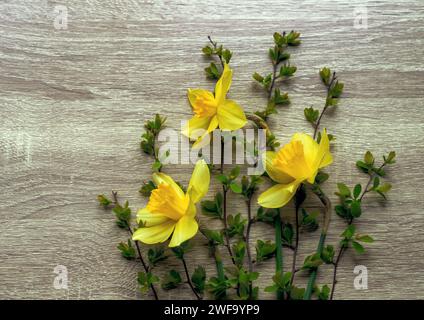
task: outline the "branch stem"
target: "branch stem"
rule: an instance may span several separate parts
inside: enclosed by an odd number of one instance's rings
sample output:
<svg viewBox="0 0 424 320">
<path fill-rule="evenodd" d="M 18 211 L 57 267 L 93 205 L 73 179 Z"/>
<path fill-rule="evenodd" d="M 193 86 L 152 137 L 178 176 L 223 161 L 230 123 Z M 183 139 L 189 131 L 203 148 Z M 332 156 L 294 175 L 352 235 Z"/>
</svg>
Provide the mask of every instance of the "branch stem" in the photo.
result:
<svg viewBox="0 0 424 320">
<path fill-rule="evenodd" d="M 141 249 L 138 242 L 139 241 L 133 240 L 134 244 L 135 243 L 138 254 L 138 256 L 146 273 L 148 273 L 150 271 L 148 266 L 145 262 L 143 256 L 141 252 Z M 156 290 L 153 284 L 151 284 L 150 287 L 155 299 L 155 300 L 159 300 Z M 112 191 L 113 201 L 116 206 L 118 204 L 118 200 L 117 193 L 116 191 Z M 133 231 L 129 223 L 127 221 L 126 226 L 127 224 L 127 229 L 132 239 Z"/>
<path fill-rule="evenodd" d="M 188 269 L 184 256 L 181 259 L 182 261 L 186 276 L 188 284 L 198 300 L 202 300 L 202 298 L 197 292 L 194 287 L 190 277 Z"/>
<path fill-rule="evenodd" d="M 293 256 L 292 269 L 292 273 L 290 283 L 290 285 L 293 285 L 295 275 L 296 265 L 297 256 L 299 241 L 299 209 L 300 209 L 298 205 L 296 205 L 295 212 L 295 230 L 296 228 L 295 244 L 293 250 Z"/>
<path fill-rule="evenodd" d="M 276 251 L 275 262 L 276 262 L 275 266 L 276 274 L 280 273 L 281 275 L 283 272 L 283 261 L 282 240 L 282 223 L 280 214 L 280 210 L 278 208 L 278 214 L 275 218 L 274 224 L 275 228 L 275 235 Z M 285 293 L 278 289 L 277 294 L 277 299 L 279 300 L 283 300 L 284 298 L 284 294 Z"/>
<path fill-rule="evenodd" d="M 223 191 L 223 203 L 222 207 L 223 211 L 224 233 L 225 239 L 226 244 L 224 245 L 226 246 L 231 259 L 233 264 L 236 265 L 235 260 L 232 253 L 230 241 L 228 233 L 227 212 L 227 194 L 228 190 L 224 183 L 222 187 Z M 221 156 L 220 173 L 223 174 L 224 170 L 224 142 L 222 137 L 221 140 Z"/>
</svg>

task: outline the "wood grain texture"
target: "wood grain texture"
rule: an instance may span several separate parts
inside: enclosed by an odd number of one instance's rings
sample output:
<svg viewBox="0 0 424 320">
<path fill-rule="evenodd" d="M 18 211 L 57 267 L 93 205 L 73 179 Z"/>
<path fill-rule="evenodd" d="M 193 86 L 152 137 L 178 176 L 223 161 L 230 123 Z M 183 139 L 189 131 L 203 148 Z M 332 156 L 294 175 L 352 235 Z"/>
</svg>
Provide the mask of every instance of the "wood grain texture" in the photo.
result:
<svg viewBox="0 0 424 320">
<path fill-rule="evenodd" d="M 295 29 L 302 33 L 303 45 L 293 50 L 292 59 L 298 70 L 295 77 L 281 87 L 291 95 L 292 104 L 272 117 L 271 124 L 278 137 L 286 142 L 294 131 L 310 130 L 303 118 L 303 108 L 309 106 L 322 107 L 324 92 L 317 76 L 318 69 L 326 65 L 338 71 L 339 77 L 345 84 L 345 92 L 339 106 L 323 123 L 337 138 L 334 149 L 335 161 L 328 171 L 332 177 L 324 187 L 335 203 L 334 189 L 336 181 L 351 184 L 367 181 L 354 167 L 354 162 L 368 149 L 379 155 L 394 149 L 398 154 L 398 163 L 388 176 L 394 187 L 386 204 L 371 198 L 365 199 L 364 212 L 357 226 L 361 232 L 373 235 L 377 240 L 365 255 L 346 254 L 339 272 L 339 280 L 335 299 L 389 299 L 424 298 L 424 245 L 424 201 L 420 189 L 424 181 L 422 169 L 424 124 L 424 4 L 421 0 L 389 1 L 330 0 L 286 1 L 166 1 L 145 0 L 27 1 L 5 0 L 0 5 L 0 299 L 124 299 L 145 298 L 137 293 L 135 278 L 140 265 L 122 259 L 115 246 L 128 236 L 115 226 L 111 214 L 98 207 L 95 195 L 115 189 L 137 209 L 146 203 L 138 193 L 139 185 L 150 176 L 150 159 L 140 153 L 138 144 L 144 121 L 158 112 L 169 116 L 168 127 L 179 129 L 180 120 L 190 117 L 185 90 L 190 87 L 213 88 L 202 72 L 207 62 L 199 52 L 209 33 L 233 51 L 234 80 L 230 95 L 250 112 L 265 104 L 266 96 L 252 83 L 251 74 L 255 71 L 265 73 L 271 69 L 265 52 L 272 43 L 272 32 Z M 209 275 L 215 274 L 202 239 L 198 235 L 198 243 L 189 255 L 190 267 L 205 264 Z M 353 267 L 359 264 L 367 266 L 369 274 L 369 290 L 361 291 L 353 289 Z M 66 265 L 69 272 L 68 290 L 56 290 L 53 286 L 55 265 Z M 66 5 L 69 13 L 68 30 L 54 29 L 55 5 Z M 316 247 L 318 233 L 301 235 L 301 260 Z M 359 7 L 367 7 L 368 29 L 354 29 L 354 12 Z M 186 184 L 191 168 L 184 165 L 167 167 L 165 171 Z M 328 243 L 336 244 L 344 224 L 334 213 Z M 273 271 L 273 260 L 261 265 L 261 289 L 269 284 Z M 194 298 L 188 288 L 183 286 L 178 291 L 160 292 L 161 298 Z M 269 226 L 256 224 L 252 241 L 273 237 Z M 230 198 L 229 213 L 245 212 L 244 206 L 236 198 Z M 318 283 L 330 283 L 330 269 L 320 269 Z M 201 216 L 202 222 L 219 228 L 219 223 Z M 167 263 L 180 271 L 182 267 L 173 257 Z M 285 269 L 290 267 L 290 252 L 285 250 Z M 293 214 L 290 206 L 284 210 L 284 217 L 290 219 Z M 218 190 L 215 181 L 210 191 Z M 261 292 L 262 299 L 272 297 Z"/>
</svg>

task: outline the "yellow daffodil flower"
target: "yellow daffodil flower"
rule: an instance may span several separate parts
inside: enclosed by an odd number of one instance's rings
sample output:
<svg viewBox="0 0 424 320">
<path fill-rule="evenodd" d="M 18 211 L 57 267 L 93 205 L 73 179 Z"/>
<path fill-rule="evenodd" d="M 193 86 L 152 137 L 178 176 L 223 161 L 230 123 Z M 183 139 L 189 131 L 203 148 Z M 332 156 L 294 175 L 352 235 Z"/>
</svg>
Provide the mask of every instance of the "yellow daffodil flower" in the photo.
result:
<svg viewBox="0 0 424 320">
<path fill-rule="evenodd" d="M 190 119 L 183 133 L 191 139 L 196 141 L 193 146 L 195 149 L 201 147 L 203 138 L 218 127 L 222 130 L 237 130 L 243 127 L 247 122 L 245 114 L 242 108 L 234 101 L 225 98 L 230 88 L 232 80 L 232 71 L 226 63 L 223 72 L 216 84 L 214 94 L 209 91 L 202 89 L 188 89 L 188 98 L 193 110 L 195 116 Z M 199 132 L 204 134 L 199 136 Z"/>
<path fill-rule="evenodd" d="M 305 181 L 313 184 L 319 169 L 331 164 L 333 160 L 329 148 L 329 137 L 324 129 L 319 145 L 311 136 L 303 133 L 295 133 L 290 142 L 284 146 L 277 152 L 267 151 L 265 157 L 265 169 L 268 174 L 277 184 L 267 190 L 260 195 L 257 202 L 262 206 L 268 208 L 278 208 L 287 204 L 294 195 L 301 183 Z"/>
<path fill-rule="evenodd" d="M 208 191 L 210 180 L 210 174 L 208 166 L 204 160 L 199 160 L 196 164 L 186 194 L 172 178 L 165 174 L 156 172 L 153 176 L 153 180 L 158 189 L 153 190 L 146 207 L 137 211 L 137 223 L 141 222 L 144 226 L 136 230 L 133 235 L 133 240 L 138 240 L 147 244 L 161 243 L 167 240 L 172 236 L 169 246 L 172 247 L 178 246 L 183 242 L 195 236 L 198 230 L 198 225 L 195 218 L 197 210 L 195 204 L 200 201 Z"/>
</svg>

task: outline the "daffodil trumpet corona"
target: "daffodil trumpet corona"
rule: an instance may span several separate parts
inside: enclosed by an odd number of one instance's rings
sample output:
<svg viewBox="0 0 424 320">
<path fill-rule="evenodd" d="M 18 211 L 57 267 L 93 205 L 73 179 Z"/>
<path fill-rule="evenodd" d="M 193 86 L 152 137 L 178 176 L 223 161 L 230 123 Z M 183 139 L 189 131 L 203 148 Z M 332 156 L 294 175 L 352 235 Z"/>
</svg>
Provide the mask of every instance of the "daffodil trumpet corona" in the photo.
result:
<svg viewBox="0 0 424 320">
<path fill-rule="evenodd" d="M 152 244 L 165 242 L 170 238 L 169 246 L 174 247 L 178 246 L 183 242 L 195 236 L 198 230 L 198 224 L 196 220 L 196 204 L 205 196 L 208 191 L 210 180 L 210 175 L 209 168 L 204 160 L 199 160 L 196 164 L 193 172 L 186 192 L 169 176 L 163 173 L 153 173 L 153 180 L 157 188 L 153 190 L 149 199 L 147 206 L 137 212 L 137 220 L 142 226 L 133 233 L 133 240 L 137 240 L 147 244 Z"/>
<path fill-rule="evenodd" d="M 267 151 L 264 155 L 265 170 L 269 176 L 276 184 L 261 194 L 258 199 L 258 203 L 263 207 L 270 208 L 280 208 L 287 204 L 292 198 L 302 182 L 314 183 L 318 170 L 331 164 L 333 160 L 332 156 L 330 152 L 329 139 L 325 129 L 318 144 L 311 136 L 304 133 L 298 133 L 294 134 L 290 142 L 282 147 L 278 152 Z"/>
<path fill-rule="evenodd" d="M 245 126 L 247 120 L 243 109 L 235 101 L 226 98 L 232 82 L 232 71 L 227 64 L 224 64 L 223 72 L 216 84 L 214 93 L 203 89 L 188 89 L 188 99 L 195 114 L 188 122 L 182 133 L 194 141 L 193 148 L 202 148 L 210 139 L 205 139 L 211 132 L 217 128 L 229 131 L 237 130 Z"/>
</svg>

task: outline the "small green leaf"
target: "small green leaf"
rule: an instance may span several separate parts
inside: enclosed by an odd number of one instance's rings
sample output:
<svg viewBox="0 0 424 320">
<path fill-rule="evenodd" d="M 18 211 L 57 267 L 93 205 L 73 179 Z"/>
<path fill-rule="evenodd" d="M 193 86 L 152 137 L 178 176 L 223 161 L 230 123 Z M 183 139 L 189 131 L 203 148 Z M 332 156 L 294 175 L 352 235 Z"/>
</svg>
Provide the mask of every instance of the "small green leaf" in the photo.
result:
<svg viewBox="0 0 424 320">
<path fill-rule="evenodd" d="M 387 164 L 393 164 L 397 161 L 394 160 L 396 156 L 396 153 L 393 151 L 391 151 L 388 155 L 387 157 L 383 156 L 384 162 Z"/>
<path fill-rule="evenodd" d="M 324 285 L 320 291 L 319 288 L 316 288 L 315 293 L 317 294 L 318 298 L 318 300 L 328 300 L 330 295 L 330 290 L 329 286 L 325 285 Z"/>
<path fill-rule="evenodd" d="M 286 43 L 286 38 L 281 35 L 280 33 L 276 32 L 273 35 L 274 41 L 276 45 L 281 47 L 283 45 Z"/>
<path fill-rule="evenodd" d="M 151 284 L 153 284 L 159 282 L 159 278 L 151 273 L 151 272 L 146 273 L 144 272 L 139 272 L 137 277 L 137 281 L 140 287 L 140 291 L 143 293 L 146 293 L 150 288 Z"/>
<path fill-rule="evenodd" d="M 206 55 L 209 56 L 213 54 L 213 48 L 209 46 L 206 46 L 202 48 L 202 52 Z"/>
<path fill-rule="evenodd" d="M 356 184 L 358 185 L 355 185 L 353 192 L 353 195 L 356 200 L 360 195 L 362 190 L 362 186 L 360 184 Z"/>
<path fill-rule="evenodd" d="M 300 33 L 295 31 L 291 31 L 286 35 L 285 40 L 286 38 L 286 43 L 290 46 L 298 46 L 301 42 L 300 38 L 299 40 L 300 34 Z"/>
<path fill-rule="evenodd" d="M 301 223 L 303 227 L 305 227 L 306 230 L 310 232 L 314 231 L 318 229 L 318 223 L 317 218 L 319 214 L 319 211 L 316 211 L 309 213 L 303 208 L 302 209 L 302 221 Z"/>
<path fill-rule="evenodd" d="M 313 124 L 316 122 L 319 116 L 319 111 L 314 109 L 315 108 L 311 107 L 309 108 L 305 108 L 304 110 L 304 114 L 307 121 Z"/>
<path fill-rule="evenodd" d="M 259 74 L 256 71 L 253 75 L 253 79 L 262 84 L 263 84 L 264 78 L 264 77 Z"/>
<path fill-rule="evenodd" d="M 205 71 L 208 78 L 213 79 L 219 79 L 220 75 L 221 75 L 215 63 L 211 62 L 210 66 L 205 68 Z"/>
<path fill-rule="evenodd" d="M 338 183 L 337 186 L 339 190 L 340 195 L 346 197 L 350 197 L 351 195 L 350 189 L 344 184 L 342 183 Z"/>
<path fill-rule="evenodd" d="M 329 95 L 333 98 L 339 98 L 343 91 L 344 85 L 344 84 L 337 81 L 335 83 L 330 90 Z"/>
<path fill-rule="evenodd" d="M 225 185 L 228 184 L 229 180 L 229 179 L 226 175 L 222 174 L 221 174 L 217 176 L 218 181 Z"/>
<path fill-rule="evenodd" d="M 232 180 L 236 179 L 239 176 L 240 172 L 240 168 L 241 167 L 237 166 L 233 168 L 230 173 L 229 179 Z"/>
<path fill-rule="evenodd" d="M 361 254 L 365 252 L 365 248 L 359 243 L 355 241 L 352 241 L 352 246 L 355 250 L 357 253 Z"/>
<path fill-rule="evenodd" d="M 159 246 L 161 247 L 151 248 L 148 251 L 148 260 L 151 266 L 156 266 L 158 262 L 165 260 L 167 257 L 165 253 L 165 249 L 163 246 Z"/>
<path fill-rule="evenodd" d="M 123 257 L 129 260 L 131 260 L 135 259 L 136 255 L 136 252 L 131 240 L 129 238 L 127 242 L 127 243 L 122 242 L 116 247 L 120 250 Z"/>
<path fill-rule="evenodd" d="M 357 161 L 356 164 L 357 168 L 361 170 L 361 171 L 365 173 L 369 173 L 372 167 L 372 164 L 371 166 L 366 164 L 365 162 L 361 161 Z"/>
<path fill-rule="evenodd" d="M 259 222 L 260 221 L 268 223 L 273 223 L 275 219 L 275 218 L 279 213 L 279 211 L 275 209 L 266 209 L 262 207 L 259 207 L 257 211 L 257 215 L 256 218 Z"/>
<path fill-rule="evenodd" d="M 290 299 L 293 300 L 303 300 L 304 295 L 305 291 L 305 288 L 299 288 L 295 286 L 292 286 L 290 289 Z"/>
<path fill-rule="evenodd" d="M 289 103 L 289 100 L 288 93 L 281 94 L 280 89 L 276 88 L 274 92 L 273 101 L 275 105 L 284 105 Z"/>
<path fill-rule="evenodd" d="M 354 225 L 352 224 L 350 224 L 341 235 L 341 236 L 346 238 L 347 239 L 351 239 L 353 236 L 355 232 L 355 228 L 356 229 Z"/>
<path fill-rule="evenodd" d="M 361 202 L 357 200 L 353 200 L 351 204 L 351 212 L 352 216 L 356 218 L 360 216 L 361 214 Z"/>
<path fill-rule="evenodd" d="M 329 176 L 328 174 L 322 171 L 319 171 L 315 178 L 315 183 L 317 184 L 321 184 L 328 180 Z"/>
<path fill-rule="evenodd" d="M 378 187 L 380 184 L 380 180 L 378 176 L 376 176 L 373 181 L 373 187 L 374 189 L 378 188 Z"/>
<path fill-rule="evenodd" d="M 244 241 L 241 240 L 232 246 L 233 250 L 234 257 L 236 264 L 238 267 L 242 267 L 243 265 L 244 258 L 246 253 L 246 245 Z"/>
<path fill-rule="evenodd" d="M 201 266 L 198 266 L 193 273 L 191 277 L 191 280 L 196 291 L 197 292 L 201 294 L 204 292 L 206 280 L 206 273 L 205 269 Z"/>
<path fill-rule="evenodd" d="M 349 213 L 343 205 L 336 205 L 335 208 L 335 210 L 337 214 L 338 215 L 343 218 L 347 218 L 349 214 Z"/>
<path fill-rule="evenodd" d="M 153 181 L 149 180 L 151 181 L 146 182 L 145 181 L 139 191 L 143 196 L 148 197 L 152 194 L 151 193 L 156 187 Z"/>
<path fill-rule="evenodd" d="M 280 69 L 280 76 L 283 77 L 289 77 L 293 75 L 296 72 L 297 68 L 298 67 L 287 65 L 283 65 Z"/>
<path fill-rule="evenodd" d="M 228 215 L 227 220 L 228 229 L 227 230 L 229 236 L 232 237 L 237 235 L 241 237 L 243 237 L 245 224 L 247 223 L 247 220 L 242 218 L 240 213 L 238 213 L 238 214 L 234 216 L 232 215 Z"/>
<path fill-rule="evenodd" d="M 319 73 L 320 77 L 324 84 L 327 85 L 329 84 L 331 75 L 331 70 L 329 68 L 325 67 L 319 71 Z"/>
<path fill-rule="evenodd" d="M 256 261 L 260 262 L 271 258 L 274 254 L 276 249 L 276 245 L 270 241 L 269 240 L 267 241 L 257 240 L 256 248 L 257 258 L 256 256 Z"/>
<path fill-rule="evenodd" d="M 98 201 L 100 205 L 104 205 L 102 206 L 106 207 L 113 202 L 110 201 L 112 200 L 109 200 L 106 196 L 102 195 L 98 195 L 97 198 Z"/>
<path fill-rule="evenodd" d="M 378 185 L 377 191 L 381 192 L 382 193 L 386 193 L 391 190 L 392 186 L 390 183 L 385 183 L 383 184 L 379 186 Z"/>
<path fill-rule="evenodd" d="M 369 165 L 373 165 L 374 163 L 374 157 L 370 151 L 367 151 L 365 154 L 364 158 L 364 162 Z"/>
<path fill-rule="evenodd" d="M 116 223 L 119 227 L 123 228 L 127 228 L 129 224 L 131 216 L 131 209 L 129 208 L 129 204 L 127 200 L 122 208 L 121 204 L 116 204 L 114 208 L 111 210 L 114 212 L 117 219 Z"/>
<path fill-rule="evenodd" d="M 335 253 L 334 247 L 331 245 L 327 245 L 323 250 L 321 255 L 321 259 L 327 264 L 331 264 L 333 261 Z"/>
<path fill-rule="evenodd" d="M 222 195 L 220 192 L 216 193 L 215 198 L 213 201 L 209 200 L 205 200 L 201 202 L 201 206 L 203 214 L 204 214 L 211 217 L 216 218 L 222 219 Z"/>
<path fill-rule="evenodd" d="M 283 227 L 282 234 L 282 239 L 283 243 L 290 245 L 291 245 L 293 241 L 294 233 L 293 226 L 289 223 L 285 223 Z"/>
<path fill-rule="evenodd" d="M 161 285 L 164 290 L 168 290 L 176 288 L 182 281 L 182 279 L 180 273 L 175 270 L 171 269 L 165 276 L 162 282 L 162 285 Z"/>
<path fill-rule="evenodd" d="M 227 64 L 229 63 L 232 57 L 232 52 L 230 50 L 226 49 L 225 48 L 222 52 L 222 57 Z"/>
<path fill-rule="evenodd" d="M 304 263 L 302 267 L 303 270 L 311 270 L 316 268 L 322 264 L 323 262 L 323 261 L 318 253 L 317 253 L 310 255 L 305 258 Z"/>
<path fill-rule="evenodd" d="M 223 234 L 219 231 L 207 229 L 204 229 L 203 232 L 204 234 L 208 239 L 210 243 L 215 245 L 219 245 L 223 244 Z"/>
<path fill-rule="evenodd" d="M 235 193 L 238 194 L 242 193 L 242 189 L 241 185 L 238 184 L 234 182 L 233 181 L 230 185 L 231 190 Z"/>
<path fill-rule="evenodd" d="M 356 240 L 367 243 L 373 243 L 374 241 L 374 240 L 371 236 L 367 235 L 356 235 L 355 238 Z"/>
<path fill-rule="evenodd" d="M 159 172 L 162 167 L 162 163 L 159 160 L 155 160 L 155 161 L 152 165 L 152 170 L 157 172 L 158 170 Z"/>
</svg>

